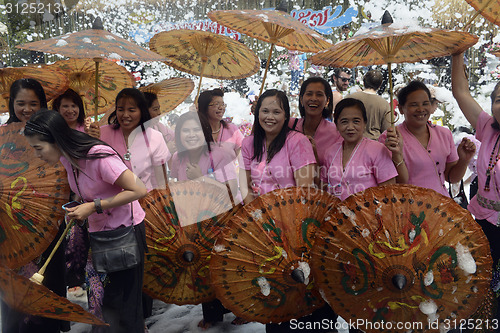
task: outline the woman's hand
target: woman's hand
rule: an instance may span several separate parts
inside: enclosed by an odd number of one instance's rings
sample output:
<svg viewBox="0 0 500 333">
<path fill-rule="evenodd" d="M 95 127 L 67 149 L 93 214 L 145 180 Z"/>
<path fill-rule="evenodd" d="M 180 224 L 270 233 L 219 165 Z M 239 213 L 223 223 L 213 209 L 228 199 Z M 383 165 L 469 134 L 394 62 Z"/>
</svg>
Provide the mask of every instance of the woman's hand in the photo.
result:
<svg viewBox="0 0 500 333">
<path fill-rule="evenodd" d="M 67 213 L 67 217 L 70 219 L 80 220 L 82 221 L 88 218 L 91 214 L 95 212 L 95 206 L 93 202 L 86 202 L 75 207 L 69 208 L 66 209 Z"/>
<path fill-rule="evenodd" d="M 201 169 L 198 164 L 194 163 L 187 163 L 186 170 L 186 174 L 188 178 L 188 179 L 193 180 L 203 177 L 203 175 L 201 171 Z"/>
<path fill-rule="evenodd" d="M 475 153 L 476 148 L 475 144 L 471 140 L 467 138 L 463 138 L 461 142 L 457 148 L 457 152 L 460 160 L 461 159 L 462 159 L 466 161 L 470 161 L 473 157 Z"/>
<path fill-rule="evenodd" d="M 88 125 L 88 128 L 86 125 L 85 129 L 86 133 L 91 136 L 95 138 L 100 139 L 100 127 L 98 122 L 93 122 Z"/>
<path fill-rule="evenodd" d="M 397 128 L 396 128 L 391 127 L 387 129 L 387 136 L 385 142 L 385 146 L 394 154 L 392 155 L 397 154 L 401 156 L 402 156 L 403 152 L 403 141 L 402 137 Z"/>
</svg>

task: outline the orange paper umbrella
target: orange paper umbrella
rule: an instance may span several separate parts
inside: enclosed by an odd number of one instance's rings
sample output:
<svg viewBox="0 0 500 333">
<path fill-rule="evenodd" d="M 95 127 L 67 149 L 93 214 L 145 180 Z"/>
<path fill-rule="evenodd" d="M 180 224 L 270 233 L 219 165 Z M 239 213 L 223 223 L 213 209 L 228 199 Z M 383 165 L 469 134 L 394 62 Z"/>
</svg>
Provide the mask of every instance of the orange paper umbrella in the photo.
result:
<svg viewBox="0 0 500 333">
<path fill-rule="evenodd" d="M 196 304 L 214 299 L 214 292 L 209 283 L 208 263 L 215 238 L 221 231 L 230 215 L 231 205 L 229 198 L 217 186 L 205 183 L 190 181 L 171 185 L 170 190 L 152 190 L 141 202 L 146 212 L 146 234 L 149 251 L 145 265 L 144 284 L 143 290 L 151 296 L 167 303 L 181 304 Z"/>
<path fill-rule="evenodd" d="M 230 221 L 216 242 L 210 264 L 210 277 L 218 299 L 236 315 L 250 321 L 257 321 L 262 323 L 279 322 L 301 317 L 322 306 L 324 303 L 314 285 L 309 266 L 310 250 L 315 240 L 315 231 L 324 221 L 324 216 L 331 207 L 339 203 L 337 198 L 324 191 L 294 187 L 272 191 L 259 197 L 239 210 Z"/>
<path fill-rule="evenodd" d="M 65 203 L 69 197 L 69 188 L 65 169 L 59 163 L 54 167 L 50 167 L 43 161 L 35 157 L 35 153 L 21 132 L 24 126 L 18 122 L 4 126 L 0 126 L 0 259 L 3 264 L 11 268 L 17 268 L 29 262 L 39 256 L 50 244 L 57 234 L 60 220 L 65 216 L 61 205 Z"/>
<path fill-rule="evenodd" d="M 416 62 L 437 57 L 446 56 L 464 51 L 477 42 L 478 37 L 466 32 L 410 26 L 393 23 L 386 23 L 364 32 L 360 31 L 354 36 L 338 43 L 326 50 L 321 51 L 309 58 L 310 62 L 317 65 L 353 68 L 358 66 L 379 65 L 388 64 L 389 73 L 390 95 L 391 110 L 393 109 L 392 63 Z M 391 121 L 394 124 L 394 115 L 391 111 Z M 389 18 L 389 22 L 393 22 L 388 13 Z"/>
<path fill-rule="evenodd" d="M 466 2 L 472 6 L 476 11 L 475 15 L 473 15 L 466 25 L 467 26 L 480 14 L 489 21 L 496 25 L 500 25 L 500 0 L 466 0 Z"/>
<path fill-rule="evenodd" d="M 271 43 L 271 46 L 259 95 L 261 96 L 274 45 L 278 45 L 286 48 L 289 50 L 295 50 L 305 52 L 317 52 L 331 46 L 331 43 L 319 34 L 296 19 L 287 13 L 279 10 L 220 10 L 216 11 L 212 11 L 207 14 L 210 19 L 234 30 L 254 38 Z"/>
<path fill-rule="evenodd" d="M 93 60 L 87 59 L 71 59 L 58 61 L 47 67 L 58 69 L 66 74 L 69 79 L 69 87 L 78 93 L 82 97 L 87 113 L 94 106 L 96 93 L 95 87 L 96 77 L 95 64 Z M 132 88 L 135 84 L 135 80 L 132 74 L 124 67 L 112 61 L 104 60 L 100 63 L 98 76 L 99 94 L 98 113 L 104 113 L 112 107 L 118 92 L 125 88 Z"/>
<path fill-rule="evenodd" d="M 40 82 L 44 89 L 47 99 L 50 100 L 56 97 L 68 88 L 68 80 L 63 73 L 55 69 L 50 68 L 47 66 L 28 66 L 24 67 L 15 67 L 0 68 L 0 92 L 1 96 L 0 101 L 0 113 L 4 113 L 9 111 L 8 108 L 10 89 L 13 82 L 22 78 L 28 78 L 35 79 Z"/>
<path fill-rule="evenodd" d="M 59 296 L 44 286 L 33 282 L 9 269 L 0 265 L 0 290 L 2 300 L 11 307 L 21 312 L 32 315 L 68 321 L 80 322 L 95 325 L 107 325 L 106 323 L 85 310 L 79 305 L 71 302 L 65 298 Z"/>
<path fill-rule="evenodd" d="M 469 212 L 463 209 L 452 199 L 431 190 L 409 185 L 392 185 L 367 189 L 348 198 L 331 211 L 316 234 L 316 242 L 312 251 L 312 269 L 318 288 L 334 310 L 347 321 L 361 321 L 380 324 L 383 320 L 386 325 L 381 330 L 365 325 L 357 328 L 369 332 L 401 332 L 400 323 L 407 324 L 405 328 L 412 327 L 414 332 L 437 331 L 449 322 L 459 324 L 461 319 L 466 319 L 475 312 L 489 289 L 492 265 L 489 244 L 481 228 L 474 220 Z"/>
<path fill-rule="evenodd" d="M 150 41 L 150 49 L 171 60 L 167 64 L 181 71 L 200 76 L 197 95 L 198 97 L 200 89 L 202 77 L 231 80 L 243 78 L 253 75 L 258 71 L 260 62 L 254 52 L 244 45 L 226 36 L 221 35 L 206 31 L 192 30 L 173 30 L 157 33 Z"/>
<path fill-rule="evenodd" d="M 158 54 L 143 48 L 135 44 L 104 30 L 101 19 L 99 17 L 94 21 L 92 29 L 85 30 L 48 39 L 15 46 L 18 48 L 49 53 L 59 54 L 71 58 L 85 58 L 92 59 L 95 63 L 95 72 L 99 74 L 99 65 L 102 59 L 112 59 L 142 61 L 165 61 L 166 59 Z M 99 89 L 98 85 L 99 79 L 99 75 L 95 75 L 95 82 L 96 100 L 99 95 Z M 94 102 L 96 122 L 97 121 L 98 109 L 98 103 Z"/>
</svg>

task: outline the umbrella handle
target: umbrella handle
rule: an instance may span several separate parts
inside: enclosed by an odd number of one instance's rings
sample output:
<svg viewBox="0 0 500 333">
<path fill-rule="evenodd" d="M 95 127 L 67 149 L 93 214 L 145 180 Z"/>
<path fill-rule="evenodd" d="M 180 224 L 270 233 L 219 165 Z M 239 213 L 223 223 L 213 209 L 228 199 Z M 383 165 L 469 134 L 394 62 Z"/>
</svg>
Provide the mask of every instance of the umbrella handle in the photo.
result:
<svg viewBox="0 0 500 333">
<path fill-rule="evenodd" d="M 33 276 L 29 279 L 33 282 L 40 284 L 42 284 L 44 277 L 43 275 L 47 267 L 63 240 L 65 238 L 71 227 L 74 223 L 74 219 L 72 219 L 67 225 L 63 233 L 60 237 L 58 241 L 52 250 L 49 256 L 44 264 L 37 273 L 33 274 Z"/>
<path fill-rule="evenodd" d="M 196 96 L 195 100 L 195 104 L 197 105 L 198 99 L 200 93 L 202 80 L 204 72 L 205 67 L 208 60 L 208 58 L 204 57 L 202 57 L 202 61 L 201 65 L 199 82 Z"/>
<path fill-rule="evenodd" d="M 388 77 L 389 83 L 390 103 L 390 123 L 392 128 L 396 127 L 395 126 L 394 113 L 393 94 L 393 90 L 392 71 L 391 64 L 389 61 L 388 66 Z"/>
<path fill-rule="evenodd" d="M 94 104 L 95 102 L 94 110 L 94 114 L 95 122 L 99 121 L 98 120 L 98 112 L 99 92 L 99 63 L 102 62 L 102 58 L 94 58 L 95 66 L 95 91 Z"/>
<path fill-rule="evenodd" d="M 261 94 L 262 95 L 263 90 L 269 66 L 273 50 L 274 46 L 274 42 L 271 46 L 268 57 L 264 74 L 263 79 L 260 90 L 259 94 L 259 98 Z"/>
</svg>

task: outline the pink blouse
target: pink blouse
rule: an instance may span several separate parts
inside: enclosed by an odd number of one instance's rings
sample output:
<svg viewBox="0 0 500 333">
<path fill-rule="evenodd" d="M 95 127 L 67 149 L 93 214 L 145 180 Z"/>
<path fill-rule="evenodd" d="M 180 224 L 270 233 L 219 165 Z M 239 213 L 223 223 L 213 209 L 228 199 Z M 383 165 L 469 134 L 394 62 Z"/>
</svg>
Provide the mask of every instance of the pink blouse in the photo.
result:
<svg viewBox="0 0 500 333">
<path fill-rule="evenodd" d="M 326 170 L 322 170 L 321 178 L 330 185 L 328 187 L 328 192 L 335 195 L 343 200 L 353 194 L 364 190 L 370 187 L 374 187 L 397 176 L 398 174 L 391 157 L 390 152 L 383 144 L 366 138 L 363 138 L 353 151 L 349 160 L 344 170 L 342 156 L 343 141 L 337 143 L 327 151 L 325 156 Z"/>
<path fill-rule="evenodd" d="M 122 188 L 114 184 L 123 172 L 127 170 L 127 167 L 113 149 L 107 146 L 101 145 L 96 145 L 89 150 L 89 155 L 97 153 L 109 153 L 113 155 L 97 159 L 82 159 L 78 161 L 78 165 L 84 172 L 78 172 L 78 187 L 76 184 L 71 164 L 64 156 L 59 159 L 67 171 L 70 188 L 73 192 L 81 196 L 84 201 L 91 202 L 97 198 L 105 199 L 113 196 L 123 191 Z M 88 218 L 89 226 L 89 232 L 108 230 L 112 230 L 122 226 L 136 225 L 142 222 L 145 217 L 145 213 L 137 200 L 132 202 L 133 210 L 130 204 L 104 210 L 103 214 L 92 213 Z"/>
<path fill-rule="evenodd" d="M 175 139 L 175 133 L 173 130 L 162 123 L 158 121 L 154 124 L 148 127 L 160 132 L 163 136 L 165 141 L 167 142 L 174 141 Z"/>
<path fill-rule="evenodd" d="M 241 149 L 242 142 L 244 138 L 243 134 L 241 132 L 237 126 L 231 123 L 227 123 L 228 128 L 224 128 L 221 123 L 221 129 L 216 143 L 224 143 L 227 147 L 232 149 L 235 151 Z"/>
<path fill-rule="evenodd" d="M 135 137 L 129 148 L 130 160 L 125 160 L 125 165 L 137 175 L 143 182 L 148 190 L 159 187 L 156 178 L 153 166 L 160 166 L 166 163 L 172 157 L 168 149 L 161 133 L 151 128 L 146 128 L 144 135 L 140 127 L 137 127 L 130 135 L 129 142 L 131 137 Z M 110 125 L 101 126 L 101 140 L 107 143 L 111 146 L 124 158 L 127 151 L 127 146 L 122 132 L 119 128 L 115 129 Z"/>
<path fill-rule="evenodd" d="M 344 140 L 336 128 L 335 124 L 323 118 L 320 122 L 317 128 L 313 138 L 315 142 L 316 146 L 316 150 L 319 158 L 318 165 L 323 167 L 325 164 L 325 155 L 328 149 L 330 149 L 334 143 Z M 303 133 L 304 118 L 300 118 L 297 122 L 295 129 L 296 130 Z M 296 118 L 290 118 L 289 127 L 292 128 Z"/>
<path fill-rule="evenodd" d="M 259 189 L 259 194 L 262 195 L 275 189 L 296 186 L 294 172 L 307 165 L 316 163 L 316 161 L 311 143 L 307 137 L 300 132 L 291 131 L 287 137 L 284 145 L 280 151 L 276 153 L 270 162 L 266 164 L 267 156 L 267 151 L 263 153 L 261 162 L 252 159 L 254 154 L 253 145 L 254 135 L 244 138 L 241 149 L 243 162 L 239 164 L 243 169 L 251 172 L 251 178 L 254 186 Z"/>
<path fill-rule="evenodd" d="M 452 135 L 450 130 L 441 126 L 427 125 L 430 136 L 426 149 L 408 129 L 405 121 L 397 127 L 403 138 L 404 145 L 403 150 L 403 157 L 408 170 L 409 175 L 408 184 L 416 185 L 420 187 L 432 189 L 444 195 L 450 197 L 445 185 L 444 171 L 447 163 L 452 163 L 459 159 Z M 379 138 L 379 142 L 385 142 L 388 132 L 384 132 Z"/>
<path fill-rule="evenodd" d="M 491 172 L 490 191 L 485 191 L 484 189 L 486 182 L 486 171 L 488 168 L 490 157 L 500 132 L 490 126 L 494 121 L 493 117 L 483 111 L 479 116 L 476 126 L 476 137 L 481 143 L 477 159 L 478 190 L 477 194 L 485 198 L 496 202 L 500 202 L 500 161 L 495 164 Z M 485 208 L 479 205 L 476 194 L 470 201 L 467 209 L 478 219 L 485 219 L 494 225 L 498 225 L 499 212 L 492 209 Z M 497 150 L 500 140 L 497 145 Z M 495 157 L 492 158 L 494 162 Z"/>
</svg>

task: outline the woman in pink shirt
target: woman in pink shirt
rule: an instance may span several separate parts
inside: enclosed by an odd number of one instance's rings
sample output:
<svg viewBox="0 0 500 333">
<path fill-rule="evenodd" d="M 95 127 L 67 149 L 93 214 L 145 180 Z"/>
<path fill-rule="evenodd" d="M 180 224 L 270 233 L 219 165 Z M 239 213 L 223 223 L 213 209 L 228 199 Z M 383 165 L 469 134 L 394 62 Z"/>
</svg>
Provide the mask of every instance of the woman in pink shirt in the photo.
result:
<svg viewBox="0 0 500 333">
<path fill-rule="evenodd" d="M 175 134 L 173 130 L 162 123 L 161 123 L 159 119 L 162 113 L 160 104 L 158 98 L 156 94 L 151 92 L 143 92 L 146 99 L 147 105 L 151 118 L 150 124 L 149 126 L 158 131 L 162 134 L 169 150 L 171 154 L 175 153 L 176 149 L 175 142 Z"/>
<path fill-rule="evenodd" d="M 460 53 L 452 56 L 452 89 L 453 95 L 457 101 L 462 112 L 476 132 L 476 138 L 481 142 L 476 165 L 477 170 L 478 188 L 477 194 L 469 201 L 468 209 L 475 217 L 477 222 L 481 226 L 489 241 L 493 263 L 493 276 L 491 287 L 498 301 L 499 280 L 500 274 L 499 270 L 500 258 L 500 175 L 500 154 L 499 150 L 500 144 L 500 83 L 497 83 L 491 95 L 491 115 L 487 114 L 471 95 L 464 69 L 464 54 Z M 494 315 L 496 319 L 500 320 L 500 307 L 497 307 L 497 311 Z"/>
<path fill-rule="evenodd" d="M 426 85 L 419 81 L 412 81 L 398 92 L 398 102 L 400 113 L 404 115 L 405 120 L 402 124 L 397 126 L 397 139 L 395 139 L 394 129 L 390 128 L 379 137 L 379 142 L 385 142 L 386 146 L 392 153 L 392 158 L 398 171 L 398 176 L 396 180 L 399 183 L 406 183 L 434 190 L 446 196 L 450 196 L 445 186 L 445 180 L 451 183 L 459 182 L 464 175 L 470 160 L 473 156 L 475 151 L 475 145 L 465 137 L 456 149 L 455 144 L 450 130 L 444 127 L 431 124 L 428 122 L 431 112 L 430 92 Z"/>
<path fill-rule="evenodd" d="M 137 200 L 145 196 L 147 191 L 144 185 L 126 166 L 119 155 L 110 147 L 99 140 L 78 131 L 71 130 L 62 116 L 55 111 L 43 110 L 34 114 L 26 124 L 24 133 L 39 158 L 52 165 L 60 161 L 67 170 L 70 188 L 85 202 L 76 207 L 67 209 L 69 218 L 82 221 L 88 219 L 89 232 L 113 230 L 133 224 L 142 257 L 146 248 L 144 221 L 145 213 Z M 107 274 L 107 282 L 104 286 L 103 310 L 105 321 L 110 324 L 112 332 L 127 332 L 144 333 L 141 299 L 144 264 L 144 259 L 139 264 L 127 269 Z"/>
<path fill-rule="evenodd" d="M 82 100 L 78 93 L 71 89 L 67 89 L 64 93 L 60 95 L 53 101 L 52 105 L 53 109 L 61 114 L 66 121 L 70 128 L 75 129 L 82 132 L 85 132 L 85 121 L 86 123 L 84 105 Z"/>
<path fill-rule="evenodd" d="M 343 140 L 333 145 L 325 154 L 325 171 L 321 178 L 326 182 L 328 192 L 343 200 L 355 193 L 376 186 L 395 183 L 395 178 L 398 174 L 391 159 L 390 151 L 381 143 L 368 139 L 363 136 L 367 121 L 366 109 L 362 102 L 353 98 L 345 98 L 335 105 L 334 120 Z"/>
<path fill-rule="evenodd" d="M 297 186 L 313 186 L 313 176 L 316 163 L 312 146 L 306 136 L 296 131 L 292 131 L 288 126 L 290 119 L 290 110 L 288 98 L 284 92 L 272 88 L 263 93 L 257 102 L 254 117 L 254 129 L 252 135 L 244 138 L 242 145 L 242 157 L 243 161 L 240 165 L 244 172 L 240 172 L 241 179 L 240 183 L 247 185 L 241 187 L 243 197 L 246 203 L 250 202 L 256 197 L 276 189 Z"/>
<path fill-rule="evenodd" d="M 203 91 L 198 98 L 198 112 L 204 115 L 208 121 L 210 126 L 213 142 L 217 143 L 220 145 L 224 145 L 235 151 L 235 155 L 239 154 L 244 136 L 236 125 L 223 120 L 224 112 L 225 114 L 226 105 L 223 98 L 224 94 L 221 89 L 214 89 L 212 90 Z"/>
</svg>

